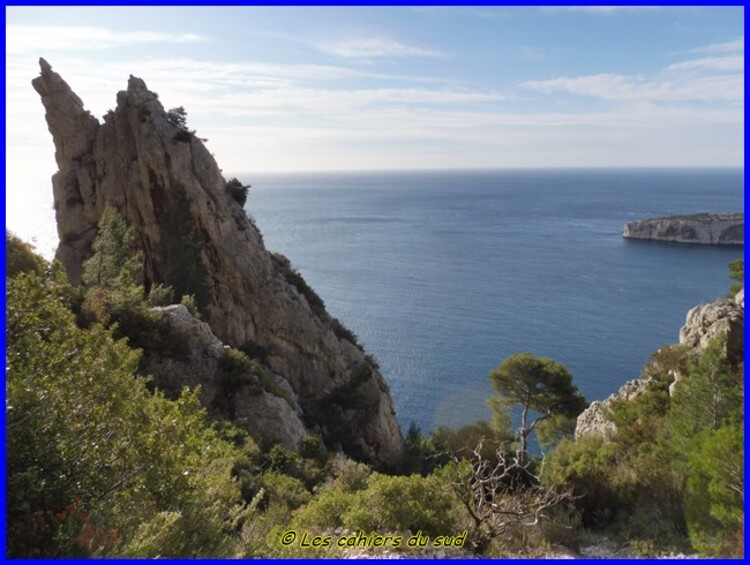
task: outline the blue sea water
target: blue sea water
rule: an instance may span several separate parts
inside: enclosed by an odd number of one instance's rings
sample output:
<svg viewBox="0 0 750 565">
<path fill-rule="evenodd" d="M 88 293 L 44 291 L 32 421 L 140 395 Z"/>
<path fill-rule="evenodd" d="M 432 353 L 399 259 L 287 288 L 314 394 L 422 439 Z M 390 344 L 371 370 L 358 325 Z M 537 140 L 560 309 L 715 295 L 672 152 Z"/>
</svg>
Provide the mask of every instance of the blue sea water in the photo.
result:
<svg viewBox="0 0 750 565">
<path fill-rule="evenodd" d="M 285 254 L 324 300 L 330 312 L 356 333 L 368 352 L 376 357 L 389 384 L 402 427 L 414 421 L 427 433 L 439 425 L 458 426 L 491 417 L 484 401 L 493 394 L 487 374 L 508 356 L 521 350 L 552 358 L 566 365 L 588 400 L 602 399 L 639 374 L 651 351 L 676 340 L 689 308 L 725 295 L 729 286 L 727 263 L 742 256 L 744 249 L 623 240 L 621 231 L 628 220 L 669 215 L 744 210 L 742 169 L 593 169 L 589 170 L 550 170 L 273 174 L 238 175 L 253 186 L 246 207 L 263 232 L 268 249 Z"/>
</svg>

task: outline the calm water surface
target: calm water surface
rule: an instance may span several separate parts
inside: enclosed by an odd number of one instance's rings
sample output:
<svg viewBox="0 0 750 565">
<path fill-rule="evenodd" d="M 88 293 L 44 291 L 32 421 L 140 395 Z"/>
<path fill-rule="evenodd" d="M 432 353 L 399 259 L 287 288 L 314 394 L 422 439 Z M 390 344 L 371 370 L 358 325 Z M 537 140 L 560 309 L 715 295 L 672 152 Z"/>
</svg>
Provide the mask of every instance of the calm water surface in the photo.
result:
<svg viewBox="0 0 750 565">
<path fill-rule="evenodd" d="M 623 224 L 629 220 L 666 215 L 744 210 L 742 169 L 597 170 L 272 174 L 237 175 L 253 187 L 246 207 L 263 232 L 268 249 L 284 253 L 324 300 L 330 312 L 357 334 L 367 351 L 375 355 L 390 386 L 402 427 L 414 421 L 426 432 L 440 425 L 458 426 L 490 417 L 484 401 L 492 392 L 487 373 L 513 352 L 528 351 L 565 363 L 588 400 L 604 398 L 639 373 L 650 352 L 676 340 L 688 309 L 726 294 L 729 285 L 727 263 L 743 255 L 742 248 L 627 241 L 621 237 Z"/>
</svg>

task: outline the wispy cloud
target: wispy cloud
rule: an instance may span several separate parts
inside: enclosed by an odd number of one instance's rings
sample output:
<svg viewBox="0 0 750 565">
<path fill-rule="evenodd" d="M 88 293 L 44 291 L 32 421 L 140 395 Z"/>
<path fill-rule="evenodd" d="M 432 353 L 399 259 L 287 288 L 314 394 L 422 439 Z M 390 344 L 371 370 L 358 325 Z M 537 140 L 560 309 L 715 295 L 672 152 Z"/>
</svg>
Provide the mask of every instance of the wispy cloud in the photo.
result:
<svg viewBox="0 0 750 565">
<path fill-rule="evenodd" d="M 730 41 L 715 43 L 676 53 L 690 53 L 712 55 L 717 54 L 736 53 L 744 51 L 744 36 Z"/>
<path fill-rule="evenodd" d="M 692 81 L 649 79 L 641 75 L 599 74 L 576 77 L 564 77 L 546 80 L 525 82 L 520 86 L 547 94 L 561 92 L 598 98 L 611 101 L 648 102 L 723 101 L 741 101 L 744 97 L 744 81 L 741 75 L 725 75 L 696 78 Z"/>
<path fill-rule="evenodd" d="M 7 53 L 14 54 L 32 51 L 38 53 L 43 51 L 62 50 L 100 50 L 126 45 L 157 43 L 176 43 L 180 44 L 205 42 L 209 40 L 207 37 L 190 33 L 180 34 L 149 31 L 136 31 L 124 32 L 102 27 L 79 26 L 75 27 L 39 25 L 23 25 L 11 24 L 6 27 Z"/>
<path fill-rule="evenodd" d="M 744 69 L 744 57 L 740 55 L 732 55 L 734 56 L 716 57 L 709 57 L 689 60 L 669 65 L 664 72 L 701 72 L 705 71 L 720 72 L 742 72 Z"/>
<path fill-rule="evenodd" d="M 527 81 L 519 86 L 546 94 L 560 92 L 597 98 L 610 101 L 631 102 L 702 102 L 713 101 L 740 102 L 744 101 L 744 58 L 741 54 L 690 59 L 669 65 L 654 75 L 605 73 L 592 75 L 556 77 L 551 79 Z"/>
<path fill-rule="evenodd" d="M 363 38 L 346 40 L 318 42 L 312 43 L 314 47 L 323 52 L 337 57 L 361 59 L 374 58 L 390 58 L 411 57 L 434 58 L 442 58 L 447 55 L 441 50 L 406 44 L 396 40 L 380 38 Z"/>
</svg>

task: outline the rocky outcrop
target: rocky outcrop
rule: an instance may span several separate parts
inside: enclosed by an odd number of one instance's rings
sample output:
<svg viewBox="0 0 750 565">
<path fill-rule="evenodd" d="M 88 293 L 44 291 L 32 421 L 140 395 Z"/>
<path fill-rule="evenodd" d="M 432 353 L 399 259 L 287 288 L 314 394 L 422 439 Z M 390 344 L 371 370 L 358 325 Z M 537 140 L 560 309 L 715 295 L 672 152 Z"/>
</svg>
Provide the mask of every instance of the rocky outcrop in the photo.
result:
<svg viewBox="0 0 750 565">
<path fill-rule="evenodd" d="M 688 347 L 704 349 L 713 338 L 721 334 L 727 333 L 727 354 L 730 361 L 736 362 L 742 360 L 744 353 L 744 288 L 732 299 L 726 299 L 695 307 L 688 312 L 685 324 L 680 330 L 679 343 Z"/>
<path fill-rule="evenodd" d="M 241 365 L 231 366 L 231 348 L 220 341 L 212 332 L 208 324 L 198 320 L 181 304 L 151 309 L 167 322 L 167 331 L 163 345 L 156 354 L 146 351 L 148 371 L 154 375 L 158 385 L 168 393 L 176 394 L 184 386 L 201 386 L 201 403 L 208 408 L 210 415 L 232 419 L 247 430 L 262 445 L 281 444 L 290 449 L 299 449 L 301 440 L 307 432 L 300 418 L 301 410 L 291 389 L 282 390 L 268 370 L 256 364 L 244 370 Z"/>
<path fill-rule="evenodd" d="M 693 308 L 688 312 L 685 325 L 680 330 L 679 340 L 680 344 L 698 351 L 705 349 L 713 338 L 719 335 L 726 335 L 726 355 L 730 363 L 737 365 L 744 362 L 744 287 L 731 299 L 720 300 Z M 674 373 L 674 379 L 669 388 L 670 396 L 674 392 L 676 384 L 684 377 L 681 373 Z"/>
<path fill-rule="evenodd" d="M 627 223 L 624 228 L 623 237 L 630 239 L 642 239 L 686 243 L 724 245 L 744 245 L 744 213 L 730 213 L 728 214 L 700 214 L 640 220 Z"/>
<path fill-rule="evenodd" d="M 218 166 L 200 139 L 187 129 L 177 113 L 165 111 L 156 94 L 148 90 L 143 80 L 131 76 L 126 90 L 117 93 L 117 106 L 100 122 L 89 113 L 64 80 L 42 59 L 41 73 L 32 84 L 41 97 L 55 145 L 58 170 L 52 180 L 60 244 L 57 253 L 71 280 L 79 283 L 83 263 L 91 254 L 91 243 L 104 208 L 113 205 L 133 228 L 138 246 L 143 252 L 143 279 L 147 288 L 159 282 L 174 287 L 176 297 L 193 294 L 213 333 L 225 344 L 257 352 L 273 373 L 282 376 L 297 397 L 308 428 L 318 431 L 330 443 L 340 443 L 344 450 L 380 465 L 396 465 L 403 445 L 387 383 L 350 333 L 326 312 L 322 302 L 282 256 L 273 256 L 266 250 L 260 232 L 230 192 Z M 346 394 L 357 399 L 353 406 L 347 403 Z"/>
<path fill-rule="evenodd" d="M 578 439 L 584 436 L 596 436 L 605 439 L 611 438 L 617 432 L 617 427 L 611 418 L 611 410 L 616 403 L 631 400 L 639 396 L 657 384 L 655 379 L 637 379 L 626 382 L 618 391 L 602 401 L 594 401 L 577 418 L 575 433 L 575 438 Z"/>
<path fill-rule="evenodd" d="M 727 357 L 731 363 L 738 364 L 744 362 L 744 288 L 732 299 L 721 300 L 693 308 L 688 312 L 685 325 L 680 329 L 679 344 L 699 352 L 704 349 L 713 338 L 722 334 L 727 334 Z M 660 384 L 654 378 L 629 380 L 616 392 L 603 401 L 594 401 L 578 416 L 575 433 L 576 439 L 585 436 L 596 436 L 608 439 L 618 430 L 611 418 L 611 409 L 618 402 L 631 400 Z M 680 372 L 671 369 L 668 373 L 669 381 L 669 394 L 673 393 L 675 385 L 683 376 Z"/>
</svg>

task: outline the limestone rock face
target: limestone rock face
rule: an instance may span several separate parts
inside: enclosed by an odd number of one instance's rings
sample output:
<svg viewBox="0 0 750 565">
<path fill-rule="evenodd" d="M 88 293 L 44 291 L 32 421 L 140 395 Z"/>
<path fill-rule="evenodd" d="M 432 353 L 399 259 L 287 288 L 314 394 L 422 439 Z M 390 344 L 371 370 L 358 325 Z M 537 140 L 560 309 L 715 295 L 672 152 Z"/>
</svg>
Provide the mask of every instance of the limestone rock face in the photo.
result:
<svg viewBox="0 0 750 565">
<path fill-rule="evenodd" d="M 596 436 L 606 439 L 612 437 L 617 430 L 615 423 L 609 418 L 614 402 L 631 400 L 639 396 L 657 383 L 654 379 L 648 379 L 636 379 L 627 382 L 616 392 L 603 401 L 594 401 L 578 416 L 575 431 L 575 438 L 578 439 L 584 436 Z"/>
<path fill-rule="evenodd" d="M 255 376 L 250 373 L 234 377 L 243 379 L 244 383 L 230 389 L 223 376 L 220 362 L 230 348 L 222 343 L 212 332 L 209 325 L 194 318 L 182 304 L 151 309 L 168 322 L 168 332 L 165 346 L 155 355 L 147 352 L 150 372 L 160 375 L 166 375 L 174 382 L 161 382 L 161 387 L 174 394 L 184 386 L 194 387 L 200 385 L 202 402 L 211 415 L 231 419 L 244 428 L 261 444 L 269 445 L 279 443 L 290 449 L 298 449 L 302 438 L 306 433 L 306 429 L 299 416 L 301 411 L 296 402 L 296 397 L 290 389 L 284 391 L 284 398 L 262 390 Z"/>
<path fill-rule="evenodd" d="M 722 245 L 744 245 L 744 214 L 740 213 L 732 214 L 698 214 L 686 216 L 678 216 L 641 220 L 630 222 L 625 225 L 623 233 L 624 238 L 654 240 L 687 243 Z"/>
<path fill-rule="evenodd" d="M 345 451 L 355 452 L 373 463 L 389 466 L 397 463 L 404 444 L 386 382 L 348 332 L 326 312 L 321 302 L 284 260 L 267 252 L 259 231 L 226 189 L 226 181 L 203 142 L 165 111 L 156 94 L 148 90 L 143 80 L 131 76 L 126 90 L 117 93 L 117 108 L 105 115 L 103 123 L 92 117 L 64 80 L 44 60 L 40 60 L 41 74 L 31 82 L 41 97 L 55 145 L 58 170 L 52 180 L 60 244 L 56 253 L 74 283 L 79 283 L 83 262 L 91 256 L 91 245 L 103 209 L 113 205 L 135 230 L 135 239 L 144 256 L 143 275 L 146 287 L 159 283 L 171 285 L 179 296 L 193 293 L 214 335 L 224 343 L 236 347 L 249 346 L 265 353 L 265 363 L 286 381 L 298 398 L 309 427 L 341 443 Z M 367 400 L 348 407 L 341 392 Z"/>
<path fill-rule="evenodd" d="M 256 393 L 247 388 L 243 388 L 235 394 L 235 419 L 238 424 L 247 427 L 251 434 L 262 443 L 269 444 L 279 443 L 288 448 L 296 450 L 300 447 L 300 442 L 306 433 L 306 429 L 294 410 L 285 399 L 273 395 L 267 392 Z"/>
<path fill-rule="evenodd" d="M 688 312 L 686 323 L 680 330 L 679 344 L 701 351 L 706 347 L 712 338 L 723 333 L 727 333 L 727 354 L 730 361 L 736 363 L 744 361 L 744 288 L 732 300 L 721 300 L 693 308 Z M 618 430 L 609 417 L 613 403 L 622 400 L 632 400 L 658 384 L 654 378 L 629 380 L 618 391 L 603 401 L 595 401 L 578 417 L 575 433 L 576 438 L 594 435 L 608 439 Z M 676 383 L 684 377 L 678 371 L 670 370 L 669 375 L 671 381 L 668 392 L 672 395 Z"/>
<path fill-rule="evenodd" d="M 704 349 L 716 335 L 727 333 L 727 354 L 729 359 L 734 362 L 742 360 L 744 353 L 744 288 L 732 299 L 721 300 L 708 304 L 695 307 L 688 312 L 685 325 L 680 329 L 679 344 L 694 348 Z"/>
</svg>

